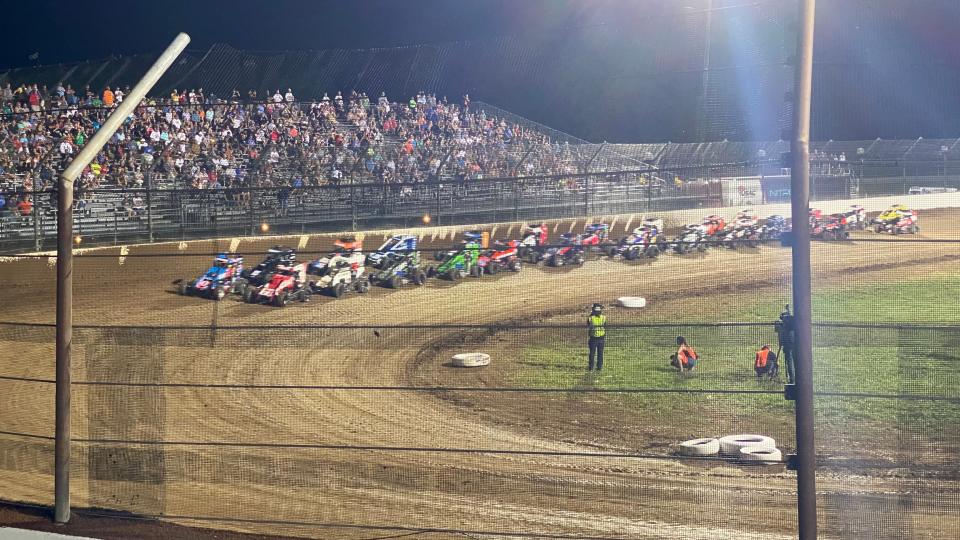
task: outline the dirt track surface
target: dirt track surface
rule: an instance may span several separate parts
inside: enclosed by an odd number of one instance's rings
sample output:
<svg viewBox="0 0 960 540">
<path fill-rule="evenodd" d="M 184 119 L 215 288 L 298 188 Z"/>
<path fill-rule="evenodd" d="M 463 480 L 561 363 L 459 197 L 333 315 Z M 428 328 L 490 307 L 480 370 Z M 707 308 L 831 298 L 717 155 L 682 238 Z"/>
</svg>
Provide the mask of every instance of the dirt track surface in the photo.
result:
<svg viewBox="0 0 960 540">
<path fill-rule="evenodd" d="M 447 386 L 510 387 L 511 367 L 494 365 L 476 372 L 448 368 L 435 345 L 455 343 L 462 330 L 392 329 L 376 325 L 536 322 L 630 294 L 709 307 L 717 291 L 734 291 L 744 298 L 789 288 L 789 252 L 781 247 L 739 251 L 719 249 L 688 257 L 664 256 L 651 264 L 592 259 L 581 269 L 526 268 L 519 274 L 356 295 L 277 308 L 246 305 L 231 298 L 219 303 L 173 295 L 171 281 L 203 272 L 210 257 L 178 257 L 76 258 L 76 324 L 81 325 L 138 325 L 143 329 L 113 330 L 77 329 L 74 348 L 74 380 L 138 382 L 145 386 L 75 386 L 73 435 L 77 438 L 127 442 L 77 443 L 74 450 L 73 503 L 148 515 L 199 516 L 290 522 L 275 524 L 174 521 L 241 531 L 325 538 L 369 538 L 403 534 L 431 538 L 494 537 L 484 533 L 624 538 L 787 538 L 795 536 L 795 477 L 787 471 L 631 457 L 596 457 L 590 453 L 649 453 L 658 418 L 639 418 L 591 394 L 501 396 L 495 393 L 388 390 L 369 387 Z M 820 478 L 822 538 L 937 538 L 960 525 L 955 509 L 917 500 L 918 480 L 826 473 Z M 960 259 L 960 245 L 855 242 L 814 247 L 814 270 L 819 280 L 870 280 L 937 270 Z M 0 492 L 7 498 L 48 504 L 52 490 L 52 441 L 0 435 Z M 45 259 L 0 263 L 0 277 L 15 293 L 7 297 L 0 320 L 23 322 L 52 322 L 54 272 Z M 5 404 L 0 413 L 0 431 L 52 436 L 53 386 L 45 383 L 1 381 Z M 0 375 L 53 378 L 52 329 L 21 328 L 3 331 Z M 792 448 L 792 426 L 773 426 L 760 417 L 752 424 L 729 425 L 715 405 L 693 402 L 689 414 L 701 418 L 703 432 L 676 434 L 677 441 L 697 436 L 756 431 L 775 434 L 782 447 Z M 950 238 L 953 213 L 927 211 L 922 238 Z M 149 383 L 308 385 L 313 389 L 156 387 Z M 352 330 L 280 328 L 298 324 L 370 326 Z M 956 481 L 924 486 L 938 495 L 959 493 Z M 203 253 L 228 248 L 228 240 L 190 245 Z M 241 244 L 251 264 L 267 245 Z M 175 248 L 134 247 L 130 253 L 176 252 Z M 436 448 L 489 450 L 485 453 L 436 452 Z M 198 329 L 156 329 L 165 326 L 203 326 Z M 262 329 L 227 329 L 238 324 Z"/>
</svg>

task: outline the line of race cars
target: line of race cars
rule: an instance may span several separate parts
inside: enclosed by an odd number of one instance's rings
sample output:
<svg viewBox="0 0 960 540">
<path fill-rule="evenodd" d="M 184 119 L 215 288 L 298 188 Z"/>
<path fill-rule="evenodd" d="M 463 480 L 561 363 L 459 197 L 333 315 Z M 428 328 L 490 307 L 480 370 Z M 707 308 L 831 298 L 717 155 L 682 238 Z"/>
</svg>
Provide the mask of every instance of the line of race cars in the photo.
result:
<svg viewBox="0 0 960 540">
<path fill-rule="evenodd" d="M 417 236 L 405 234 L 392 236 L 374 252 L 364 254 L 362 242 L 351 236 L 338 239 L 330 253 L 310 262 L 298 262 L 296 250 L 276 245 L 257 266 L 245 269 L 242 256 L 230 253 L 219 253 L 208 271 L 194 280 L 176 280 L 179 294 L 222 300 L 229 294 L 237 294 L 247 303 L 284 306 L 293 301 L 307 302 L 315 293 L 340 298 L 349 292 L 366 293 L 373 285 L 397 289 L 407 284 L 422 285 L 433 277 L 456 281 L 467 276 L 480 277 L 506 271 L 519 272 L 524 264 L 543 264 L 556 267 L 584 264 L 588 253 L 595 252 L 622 260 L 654 259 L 668 250 L 680 254 L 705 251 L 711 246 L 721 246 L 733 249 L 759 246 L 762 242 L 781 239 L 792 227 L 789 219 L 776 215 L 769 216 L 761 222 L 752 210 L 742 210 L 729 224 L 719 215 L 709 215 L 698 223 L 685 225 L 672 240 L 665 240 L 663 220 L 647 218 L 627 236 L 615 241 L 610 238 L 610 224 L 589 222 L 580 234 L 564 233 L 559 235 L 559 243 L 551 246 L 547 224 L 527 225 L 520 240 L 490 240 L 487 232 L 467 231 L 459 244 L 435 252 L 433 265 L 421 260 Z M 846 212 L 826 214 L 817 209 L 809 209 L 811 237 L 824 240 L 848 239 L 851 230 L 871 229 L 877 233 L 912 234 L 919 232 L 917 213 L 903 205 L 895 205 L 870 221 L 863 206 L 853 205 Z"/>
</svg>

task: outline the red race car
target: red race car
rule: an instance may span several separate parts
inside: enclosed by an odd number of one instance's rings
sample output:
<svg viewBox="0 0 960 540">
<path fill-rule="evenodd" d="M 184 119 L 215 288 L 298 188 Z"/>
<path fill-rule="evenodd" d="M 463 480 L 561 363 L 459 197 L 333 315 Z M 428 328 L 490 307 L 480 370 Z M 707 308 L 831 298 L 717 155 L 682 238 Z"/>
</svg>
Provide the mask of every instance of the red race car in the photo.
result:
<svg viewBox="0 0 960 540">
<path fill-rule="evenodd" d="M 309 301 L 311 294 L 306 279 L 306 266 L 303 262 L 292 266 L 278 266 L 270 281 L 260 288 L 251 287 L 244 291 L 244 300 L 251 303 L 271 304 L 280 307 L 286 306 L 290 300 Z"/>
<path fill-rule="evenodd" d="M 507 242 L 499 241 L 494 242 L 493 249 L 487 250 L 482 253 L 478 259 L 478 266 L 488 274 L 492 275 L 497 273 L 501 269 L 505 268 L 518 273 L 521 269 L 521 260 L 519 256 L 520 241 L 512 240 Z"/>
<path fill-rule="evenodd" d="M 826 240 L 836 240 L 849 238 L 849 229 L 847 216 L 842 213 L 836 213 L 812 221 L 811 230 L 811 237 Z"/>
<path fill-rule="evenodd" d="M 709 215 L 703 219 L 702 223 L 704 234 L 709 237 L 719 235 L 726 227 L 726 223 L 723 217 L 716 215 Z"/>
</svg>

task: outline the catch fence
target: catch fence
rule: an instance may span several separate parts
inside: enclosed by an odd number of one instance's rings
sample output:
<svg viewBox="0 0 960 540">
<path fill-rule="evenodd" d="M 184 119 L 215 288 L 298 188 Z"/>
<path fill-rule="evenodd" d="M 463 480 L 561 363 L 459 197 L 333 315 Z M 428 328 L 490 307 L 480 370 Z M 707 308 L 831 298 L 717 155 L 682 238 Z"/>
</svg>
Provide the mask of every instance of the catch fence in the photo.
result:
<svg viewBox="0 0 960 540">
<path fill-rule="evenodd" d="M 435 180 L 409 184 L 357 183 L 272 187 L 239 187 L 212 189 L 174 188 L 108 188 L 79 191 L 74 214 L 74 231 L 84 245 L 116 245 L 152 241 L 340 231 L 361 231 L 369 229 L 543 220 L 732 206 L 743 207 L 789 200 L 789 177 L 781 175 L 762 176 L 769 163 L 733 163 L 653 171 L 643 169 L 469 180 Z M 833 167 L 814 172 L 811 191 L 814 201 L 906 194 L 915 186 L 960 189 L 960 174 L 861 179 L 851 167 Z M 55 191 L 28 194 L 35 206 L 27 216 L 11 211 L 0 217 L 0 250 L 9 253 L 53 248 L 56 235 Z"/>
<path fill-rule="evenodd" d="M 793 405 L 784 399 L 783 359 L 779 380 L 757 379 L 753 367 L 754 350 L 777 339 L 772 323 L 625 322 L 609 325 L 603 376 L 585 372 L 585 329 L 559 320 L 535 324 L 187 325 L 166 327 L 79 325 L 75 331 L 75 477 L 83 487 L 75 495 L 78 505 L 106 515 L 130 514 L 221 526 L 269 526 L 272 530 L 349 537 L 380 530 L 520 537 L 621 539 L 672 531 L 679 537 L 700 537 L 700 533 L 665 523 L 683 523 L 714 532 L 759 532 L 776 537 L 794 535 L 793 476 L 784 469 L 793 442 Z M 815 326 L 817 419 L 822 531 L 847 538 L 925 538 L 956 509 L 948 498 L 956 492 L 958 435 L 952 426 L 960 410 L 956 356 L 928 357 L 926 349 L 960 340 L 959 326 L 820 322 Z M 52 411 L 30 404 L 53 399 L 53 368 L 5 362 L 0 384 L 14 407 L 2 417 L 0 439 L 4 457 L 0 480 L 10 493 L 41 504 L 50 502 L 49 493 L 11 488 L 23 474 L 46 479 L 52 472 Z M 774 437 L 785 456 L 772 467 L 745 466 L 735 458 L 682 456 L 675 450 L 680 439 L 734 433 L 761 433 Z M 52 324 L 0 324 L 0 343 L 38 357 L 48 354 L 54 331 Z M 449 365 L 450 353 L 467 348 L 491 351 L 497 375 L 473 375 Z M 668 363 L 677 335 L 684 335 L 702 356 L 696 374 L 681 376 Z M 440 493 L 502 510 L 498 512 L 435 512 Z M 588 499 L 593 513 L 613 513 L 625 520 L 612 530 L 573 511 Z M 508 510 L 521 502 L 542 517 L 569 511 L 565 520 L 522 519 Z M 690 482 L 669 473 L 678 463 L 709 476 Z M 351 512 L 333 500 L 363 492 Z M 403 376 L 386 367 L 401 356 L 410 357 Z M 710 481 L 709 475 L 742 477 L 738 484 Z M 331 504 L 304 503 L 313 496 L 330 497 Z M 559 442 L 518 435 L 535 432 Z M 370 417 L 346 412 L 368 408 Z M 877 492 L 877 478 L 883 478 L 883 494 Z"/>
</svg>

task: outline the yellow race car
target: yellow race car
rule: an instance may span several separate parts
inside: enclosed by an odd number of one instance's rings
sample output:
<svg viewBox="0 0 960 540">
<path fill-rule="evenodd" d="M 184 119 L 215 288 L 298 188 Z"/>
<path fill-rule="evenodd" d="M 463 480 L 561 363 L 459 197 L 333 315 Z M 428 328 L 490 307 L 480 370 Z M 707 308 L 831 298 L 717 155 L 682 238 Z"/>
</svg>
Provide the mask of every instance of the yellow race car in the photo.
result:
<svg viewBox="0 0 960 540">
<path fill-rule="evenodd" d="M 905 205 L 901 204 L 896 204 L 886 210 L 873 220 L 874 230 L 878 233 L 887 232 L 895 234 L 907 233 L 910 234 L 915 234 L 919 232 L 918 217 L 916 212 Z"/>
</svg>

